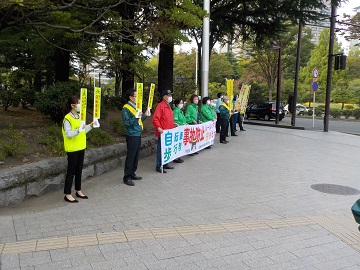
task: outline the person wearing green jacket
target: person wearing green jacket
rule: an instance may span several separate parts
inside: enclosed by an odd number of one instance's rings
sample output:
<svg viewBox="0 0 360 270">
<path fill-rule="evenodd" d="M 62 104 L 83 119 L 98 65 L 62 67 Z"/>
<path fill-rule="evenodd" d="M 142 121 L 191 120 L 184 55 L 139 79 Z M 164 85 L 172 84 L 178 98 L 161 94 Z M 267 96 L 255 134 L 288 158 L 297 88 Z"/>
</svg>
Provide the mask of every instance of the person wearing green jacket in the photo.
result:
<svg viewBox="0 0 360 270">
<path fill-rule="evenodd" d="M 212 121 L 216 119 L 215 115 L 215 111 L 214 110 L 210 105 L 210 98 L 208 97 L 204 97 L 202 100 L 202 104 L 203 104 L 200 110 L 200 118 L 201 122 L 205 122 Z"/>
<path fill-rule="evenodd" d="M 186 122 L 191 125 L 195 125 L 201 122 L 199 118 L 198 106 L 199 98 L 196 94 L 193 94 L 190 98 L 190 102 L 191 104 L 187 107 L 185 116 L 186 118 Z M 197 153 L 199 152 L 195 152 L 191 154 L 188 155 L 191 156 L 199 154 Z"/>
<path fill-rule="evenodd" d="M 174 101 L 175 108 L 173 109 L 174 121 L 176 126 L 186 125 L 186 119 L 182 110 L 184 105 L 184 99 L 180 98 L 176 98 Z M 182 163 L 185 161 L 180 158 L 178 158 L 172 161 L 175 163 Z"/>
<path fill-rule="evenodd" d="M 174 117 L 174 121 L 177 126 L 185 125 L 186 123 L 186 118 L 182 110 L 184 105 L 184 100 L 181 98 L 176 98 L 174 101 L 175 108 L 173 110 Z"/>
<path fill-rule="evenodd" d="M 191 104 L 187 107 L 185 116 L 186 118 L 186 123 L 193 125 L 198 123 L 199 122 L 199 118 L 198 107 L 199 97 L 195 94 L 193 94 L 190 99 Z"/>
</svg>

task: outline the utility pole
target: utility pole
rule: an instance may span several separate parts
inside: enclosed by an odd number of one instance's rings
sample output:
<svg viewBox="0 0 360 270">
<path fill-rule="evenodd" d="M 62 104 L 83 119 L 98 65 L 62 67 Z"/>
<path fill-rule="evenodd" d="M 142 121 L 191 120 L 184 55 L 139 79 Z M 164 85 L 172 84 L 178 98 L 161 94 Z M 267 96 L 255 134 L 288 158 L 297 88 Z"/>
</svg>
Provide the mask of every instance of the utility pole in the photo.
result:
<svg viewBox="0 0 360 270">
<path fill-rule="evenodd" d="M 201 93 L 203 97 L 209 96 L 208 95 L 208 90 L 209 68 L 209 46 L 210 24 L 210 0 L 204 0 L 204 3 L 203 8 L 208 14 L 203 20 L 203 25 L 202 46 L 202 65 L 201 86 Z"/>
<path fill-rule="evenodd" d="M 333 60 L 334 38 L 335 34 L 336 12 L 336 5 L 334 0 L 332 0 L 331 3 L 331 8 L 330 29 L 330 40 L 329 44 L 328 63 L 327 77 L 326 92 L 325 108 L 324 125 L 324 132 L 328 132 L 329 126 L 330 104 L 331 91 L 332 83 L 332 70 Z"/>
<path fill-rule="evenodd" d="M 280 40 L 278 43 L 279 49 L 278 47 L 279 52 L 278 59 L 278 73 L 277 83 L 276 102 L 276 115 L 275 124 L 279 124 L 279 118 L 280 100 L 281 85 L 282 69 L 282 44 Z"/>
<path fill-rule="evenodd" d="M 292 108 L 291 126 L 295 126 L 296 118 L 296 109 L 298 90 L 298 84 L 300 65 L 301 48 L 302 38 L 302 31 L 303 23 L 300 18 L 299 21 L 298 39 L 297 48 L 296 64 L 295 75 L 295 80 L 294 87 L 293 100 L 292 104 L 289 104 Z"/>
</svg>

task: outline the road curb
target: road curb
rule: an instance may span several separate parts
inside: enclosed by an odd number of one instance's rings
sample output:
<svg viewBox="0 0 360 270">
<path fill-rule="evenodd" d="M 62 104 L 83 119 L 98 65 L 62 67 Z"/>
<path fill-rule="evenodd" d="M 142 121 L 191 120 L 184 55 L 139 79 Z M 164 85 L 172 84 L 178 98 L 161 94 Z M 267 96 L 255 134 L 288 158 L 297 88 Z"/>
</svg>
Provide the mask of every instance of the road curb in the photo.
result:
<svg viewBox="0 0 360 270">
<path fill-rule="evenodd" d="M 261 123 L 256 122 L 252 122 L 248 121 L 250 122 L 245 121 L 244 124 L 255 125 L 262 126 L 266 126 L 279 128 L 292 129 L 301 130 L 305 130 L 305 127 L 295 126 L 279 125 L 275 124 Z"/>
</svg>

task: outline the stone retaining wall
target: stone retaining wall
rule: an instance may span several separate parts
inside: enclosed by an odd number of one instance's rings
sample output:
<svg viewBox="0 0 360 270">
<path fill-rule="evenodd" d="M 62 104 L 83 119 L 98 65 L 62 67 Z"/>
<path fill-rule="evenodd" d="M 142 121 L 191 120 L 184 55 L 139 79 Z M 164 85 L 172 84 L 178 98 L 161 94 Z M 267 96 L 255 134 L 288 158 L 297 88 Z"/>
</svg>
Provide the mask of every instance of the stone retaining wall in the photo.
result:
<svg viewBox="0 0 360 270">
<path fill-rule="evenodd" d="M 63 188 L 67 166 L 67 159 L 65 155 L 64 157 L 51 158 L 38 162 L 2 170 L 0 172 L 0 207 L 18 203 L 31 196 L 39 196 L 52 190 Z M 121 143 L 91 150 L 86 150 L 82 178 L 84 180 L 92 176 L 99 175 L 107 171 L 112 170 L 123 164 L 126 154 L 126 143 Z M 147 157 L 156 151 L 156 138 L 152 136 L 143 139 L 140 153 L 140 157 Z"/>
</svg>

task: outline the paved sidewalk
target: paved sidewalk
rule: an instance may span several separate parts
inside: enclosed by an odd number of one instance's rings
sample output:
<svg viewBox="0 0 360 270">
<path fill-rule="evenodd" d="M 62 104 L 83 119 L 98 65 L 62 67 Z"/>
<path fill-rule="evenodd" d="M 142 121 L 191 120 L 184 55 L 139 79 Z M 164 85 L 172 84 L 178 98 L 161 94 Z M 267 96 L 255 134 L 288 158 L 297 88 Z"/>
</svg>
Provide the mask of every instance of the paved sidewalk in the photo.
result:
<svg viewBox="0 0 360 270">
<path fill-rule="evenodd" d="M 0 269 L 161 269 L 327 269 L 360 269 L 360 234 L 349 209 L 360 195 L 348 196 L 321 193 L 311 188 L 313 184 L 335 184 L 360 189 L 360 141 L 358 137 L 334 132 L 327 133 L 311 131 L 293 130 L 247 125 L 247 132 L 241 132 L 226 145 L 217 143 L 209 150 L 203 150 L 197 156 L 185 157 L 184 164 L 174 164 L 175 168 L 162 175 L 155 171 L 155 155 L 142 160 L 137 173 L 145 178 L 132 187 L 122 184 L 123 168 L 87 180 L 83 185 L 83 190 L 91 199 L 75 204 L 65 203 L 61 190 L 37 198 L 33 198 L 15 206 L 0 209 Z"/>
</svg>

